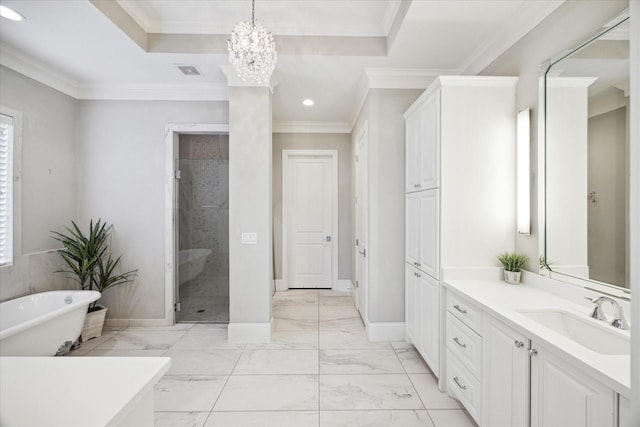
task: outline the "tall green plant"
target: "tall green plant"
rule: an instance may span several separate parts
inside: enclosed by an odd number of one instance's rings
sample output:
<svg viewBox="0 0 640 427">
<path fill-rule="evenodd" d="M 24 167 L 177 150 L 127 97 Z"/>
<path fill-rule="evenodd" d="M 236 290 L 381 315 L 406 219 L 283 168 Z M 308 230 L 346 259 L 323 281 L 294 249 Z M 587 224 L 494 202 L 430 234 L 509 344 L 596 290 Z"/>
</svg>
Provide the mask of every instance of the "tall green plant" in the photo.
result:
<svg viewBox="0 0 640 427">
<path fill-rule="evenodd" d="M 71 221 L 72 227 L 65 227 L 67 233 L 52 232 L 53 238 L 62 244 L 63 248 L 58 251 L 65 262 L 68 268 L 60 270 L 60 272 L 65 272 L 72 275 L 82 290 L 91 290 L 93 286 L 92 281 L 93 275 L 98 262 L 106 252 L 108 248 L 107 240 L 109 235 L 110 228 L 103 222 L 99 219 L 94 225 L 93 221 L 90 222 L 89 233 L 86 237 L 75 222 Z"/>
<path fill-rule="evenodd" d="M 99 219 L 95 224 L 91 219 L 88 236 L 82 232 L 76 223 L 72 221 L 72 227 L 65 227 L 67 233 L 52 232 L 53 238 L 62 244 L 63 248 L 58 251 L 66 264 L 66 268 L 59 271 L 71 274 L 82 290 L 96 290 L 102 292 L 111 287 L 132 281 L 138 270 L 133 270 L 118 275 L 117 270 L 122 256 L 113 259 L 109 249 L 109 238 L 112 227 Z M 94 310 L 97 302 L 90 304 L 89 311 Z"/>
<path fill-rule="evenodd" d="M 508 271 L 518 272 L 523 268 L 528 258 L 527 256 L 522 254 L 512 253 L 505 252 L 497 257 L 502 264 L 505 270 Z"/>
</svg>

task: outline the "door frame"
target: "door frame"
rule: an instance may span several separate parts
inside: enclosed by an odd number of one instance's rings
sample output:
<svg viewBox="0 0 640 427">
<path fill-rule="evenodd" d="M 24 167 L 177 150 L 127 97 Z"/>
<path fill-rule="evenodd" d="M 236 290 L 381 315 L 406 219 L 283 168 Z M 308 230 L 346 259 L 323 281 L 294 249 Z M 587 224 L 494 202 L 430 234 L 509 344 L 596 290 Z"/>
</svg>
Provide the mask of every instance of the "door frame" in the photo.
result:
<svg viewBox="0 0 640 427">
<path fill-rule="evenodd" d="M 165 129 L 165 186 L 165 257 L 164 261 L 165 281 L 165 302 L 164 325 L 175 325 L 175 291 L 177 270 L 176 265 L 177 252 L 176 248 L 177 242 L 176 229 L 177 225 L 176 216 L 177 199 L 175 171 L 175 160 L 178 156 L 179 134 L 229 134 L 229 124 L 166 124 Z"/>
<path fill-rule="evenodd" d="M 281 244 L 282 252 L 281 256 L 282 264 L 282 282 L 278 290 L 288 290 L 289 286 L 287 252 L 288 254 L 288 232 L 290 216 L 289 211 L 290 207 L 289 194 L 291 179 L 291 167 L 290 163 L 294 158 L 305 157 L 325 157 L 331 159 L 332 173 L 332 192 L 331 245 L 332 249 L 331 264 L 331 285 L 332 289 L 336 289 L 338 285 L 338 244 L 339 240 L 338 227 L 338 204 L 339 196 L 338 191 L 339 187 L 338 182 L 338 150 L 318 149 L 297 150 L 295 149 L 282 149 L 282 181 L 281 185 L 282 207 L 282 239 Z"/>
<path fill-rule="evenodd" d="M 363 206 L 363 218 L 358 218 L 358 210 L 356 205 L 354 211 L 354 233 L 358 239 L 358 230 L 359 222 L 363 220 L 365 239 L 365 243 L 369 246 L 369 219 L 368 215 L 369 209 L 368 174 L 369 154 L 368 150 L 369 146 L 368 135 L 368 121 L 365 121 L 360 129 L 355 133 L 356 137 L 354 143 L 354 166 L 355 171 L 354 176 L 355 180 L 354 185 L 355 201 L 358 196 L 358 179 L 362 180 L 362 187 L 365 194 L 364 198 L 365 206 Z M 364 286 L 362 293 L 362 301 L 358 297 L 360 290 L 354 286 L 354 303 L 360 313 L 365 326 L 368 328 L 368 284 L 369 274 L 368 256 L 364 256 L 364 267 L 363 278 L 359 277 L 358 261 L 359 253 L 359 245 L 354 245 L 354 280 L 360 286 Z M 356 158 L 358 155 L 358 144 L 363 139 L 363 150 L 365 157 L 364 167 L 360 166 L 359 162 Z M 361 309 L 360 304 L 365 306 Z"/>
</svg>

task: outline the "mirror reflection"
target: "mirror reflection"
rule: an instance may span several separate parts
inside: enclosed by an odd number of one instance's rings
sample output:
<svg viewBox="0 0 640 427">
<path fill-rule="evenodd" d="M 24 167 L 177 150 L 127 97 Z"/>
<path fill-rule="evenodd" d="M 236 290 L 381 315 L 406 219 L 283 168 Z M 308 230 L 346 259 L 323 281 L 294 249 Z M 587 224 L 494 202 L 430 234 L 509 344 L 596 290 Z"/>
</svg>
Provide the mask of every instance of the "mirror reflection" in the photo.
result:
<svg viewBox="0 0 640 427">
<path fill-rule="evenodd" d="M 544 258 L 552 272 L 627 288 L 629 284 L 629 101 L 629 20 L 626 18 L 614 25 L 608 25 L 606 31 L 571 53 L 552 63 L 545 75 L 546 178 L 545 221 L 546 234 Z"/>
</svg>

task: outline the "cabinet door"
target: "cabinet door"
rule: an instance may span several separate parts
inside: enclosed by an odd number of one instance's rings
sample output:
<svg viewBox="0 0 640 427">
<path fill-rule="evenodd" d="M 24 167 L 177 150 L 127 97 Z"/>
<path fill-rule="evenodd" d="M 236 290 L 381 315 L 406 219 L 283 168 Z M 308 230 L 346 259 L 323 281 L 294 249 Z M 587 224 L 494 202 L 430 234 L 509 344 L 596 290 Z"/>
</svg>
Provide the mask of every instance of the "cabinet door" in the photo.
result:
<svg viewBox="0 0 640 427">
<path fill-rule="evenodd" d="M 420 226 L 419 222 L 420 214 L 420 200 L 419 193 L 406 194 L 406 200 L 405 247 L 405 258 L 407 263 L 417 267 L 419 264 L 419 242 Z"/>
<path fill-rule="evenodd" d="M 418 272 L 420 289 L 419 294 L 419 305 L 421 328 L 421 337 L 418 341 L 421 343 L 419 351 L 437 378 L 440 376 L 439 367 L 440 367 L 439 358 L 440 351 L 439 342 L 440 335 L 439 306 L 439 282 L 428 275 Z"/>
<path fill-rule="evenodd" d="M 632 427 L 631 418 L 631 405 L 630 400 L 621 395 L 620 394 L 618 405 L 618 427 Z"/>
<path fill-rule="evenodd" d="M 421 140 L 419 157 L 420 161 L 418 181 L 418 185 L 420 189 L 429 189 L 439 187 L 439 166 L 440 160 L 439 156 L 440 140 L 440 91 L 435 91 L 425 102 L 421 110 Z"/>
<path fill-rule="evenodd" d="M 531 358 L 531 427 L 614 427 L 614 408 L 615 396 L 613 391 L 591 378 L 576 370 L 570 364 L 532 341 L 532 347 L 536 352 Z"/>
<path fill-rule="evenodd" d="M 421 345 L 420 340 L 422 327 L 419 309 L 420 309 L 421 295 L 420 280 L 418 276 L 418 272 L 416 268 L 409 265 L 405 264 L 405 331 L 407 341 L 411 343 L 417 348 Z"/>
<path fill-rule="evenodd" d="M 483 425 L 495 427 L 526 427 L 528 423 L 529 357 L 528 353 L 529 343 L 528 339 L 500 322 L 486 315 L 483 327 L 483 373 L 482 377 L 483 389 Z"/>
<path fill-rule="evenodd" d="M 418 265 L 420 269 L 438 280 L 440 271 L 439 258 L 440 245 L 439 238 L 439 190 L 435 189 L 418 193 L 420 199 L 419 216 L 420 214 L 419 227 L 420 232 L 419 236 L 419 252 Z"/>
<path fill-rule="evenodd" d="M 405 161 L 406 169 L 405 192 L 417 191 L 419 182 L 419 168 L 420 148 L 420 142 L 422 125 L 421 121 L 422 119 L 420 111 L 416 111 L 406 118 L 405 131 L 405 152 L 406 156 Z"/>
</svg>

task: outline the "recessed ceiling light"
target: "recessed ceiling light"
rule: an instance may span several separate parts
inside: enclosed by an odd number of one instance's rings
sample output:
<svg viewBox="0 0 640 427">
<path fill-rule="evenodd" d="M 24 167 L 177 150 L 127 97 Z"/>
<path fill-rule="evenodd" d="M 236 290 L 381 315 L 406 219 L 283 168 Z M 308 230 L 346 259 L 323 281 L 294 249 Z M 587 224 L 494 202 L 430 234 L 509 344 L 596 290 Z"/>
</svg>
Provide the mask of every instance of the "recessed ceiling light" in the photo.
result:
<svg viewBox="0 0 640 427">
<path fill-rule="evenodd" d="M 25 21 L 26 19 L 23 15 L 8 7 L 3 5 L 0 5 L 0 16 L 7 19 L 14 21 Z"/>
<path fill-rule="evenodd" d="M 314 101 L 311 99 L 306 99 L 302 101 L 303 105 L 309 107 L 314 105 Z"/>
</svg>

